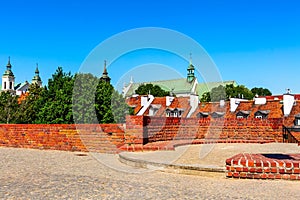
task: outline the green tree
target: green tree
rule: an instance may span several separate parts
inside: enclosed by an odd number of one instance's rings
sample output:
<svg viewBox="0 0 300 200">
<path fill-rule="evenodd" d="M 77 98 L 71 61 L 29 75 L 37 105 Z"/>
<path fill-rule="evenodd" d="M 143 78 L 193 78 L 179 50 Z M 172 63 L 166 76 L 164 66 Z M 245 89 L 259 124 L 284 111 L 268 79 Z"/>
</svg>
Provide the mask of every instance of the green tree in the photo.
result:
<svg viewBox="0 0 300 200">
<path fill-rule="evenodd" d="M 99 79 L 95 76 L 89 73 L 88 74 L 84 74 L 80 73 L 81 74 L 75 74 L 75 81 L 73 91 L 73 115 L 75 123 L 80 124 L 84 124 L 89 123 L 93 124 L 98 123 L 95 108 L 96 100 L 95 102 L 96 89 L 98 82 L 99 84 Z"/>
<path fill-rule="evenodd" d="M 207 92 L 203 93 L 203 95 L 201 97 L 200 101 L 203 102 L 211 102 L 210 92 Z"/>
<path fill-rule="evenodd" d="M 253 94 L 248 88 L 243 85 L 234 86 L 233 84 L 229 84 L 225 86 L 226 96 L 227 96 L 227 100 L 229 100 L 229 98 L 242 98 L 250 100 L 253 99 L 254 95 Z"/>
<path fill-rule="evenodd" d="M 226 94 L 225 87 L 222 85 L 217 86 L 219 87 L 212 88 L 211 92 L 210 93 L 211 100 L 212 102 L 216 102 L 222 100 L 226 100 Z"/>
<path fill-rule="evenodd" d="M 271 91 L 269 89 L 260 87 L 259 88 L 255 87 L 251 89 L 251 93 L 252 91 L 253 95 L 264 96 L 268 96 L 272 95 Z"/>
<path fill-rule="evenodd" d="M 240 98 L 249 99 L 247 100 L 253 99 L 254 96 L 252 92 L 247 88 L 243 85 L 234 86 L 233 84 L 229 84 L 224 87 L 225 86 L 219 85 L 218 87 L 212 88 L 213 89 L 209 92 L 204 93 L 201 98 L 201 102 L 210 102 L 208 101 L 216 102 L 222 100 L 228 100 L 231 98 Z"/>
<path fill-rule="evenodd" d="M 19 102 L 18 108 L 16 114 L 16 123 L 25 123 L 27 124 L 32 123 L 36 123 L 38 114 L 42 105 L 43 105 L 41 100 L 40 99 L 42 94 L 44 90 L 45 89 L 36 84 L 31 84 L 29 88 L 29 92 L 28 95 L 23 101 Z"/>
<path fill-rule="evenodd" d="M 95 106 L 97 118 L 99 123 L 114 123 L 114 118 L 111 107 L 111 100 L 113 92 L 113 87 L 110 83 L 103 81 L 99 81 L 99 84 L 97 85 L 95 99 Z"/>
<path fill-rule="evenodd" d="M 56 71 L 52 76 L 52 78 L 48 80 L 48 89 L 47 86 L 42 94 L 41 100 L 43 104 L 39 112 L 37 121 L 38 123 L 61 124 L 66 124 L 73 123 L 72 102 L 72 95 L 74 82 L 74 78 L 69 71 L 69 73 L 64 73 L 62 67 L 58 67 Z"/>
<path fill-rule="evenodd" d="M 1 92 L 0 95 L 0 122 L 9 124 L 10 123 L 16 123 L 16 112 L 18 105 L 18 97 L 15 95 L 13 95 L 9 92 Z"/>
<path fill-rule="evenodd" d="M 99 84 L 97 85 L 95 99 L 95 107 L 96 111 L 97 119 L 99 123 L 124 123 L 125 121 L 126 115 L 129 114 L 130 110 L 129 106 L 126 104 L 125 100 L 121 94 L 116 91 L 110 83 L 102 81 L 99 81 Z"/>
<path fill-rule="evenodd" d="M 134 110 L 127 105 L 124 98 L 121 94 L 114 90 L 112 96 L 112 100 L 111 107 L 114 118 L 114 122 L 119 123 L 125 123 L 126 119 L 126 115 L 131 114 L 132 114 Z"/>
<path fill-rule="evenodd" d="M 140 85 L 135 91 L 136 94 L 142 95 L 146 95 L 150 93 L 152 95 L 156 97 L 162 97 L 170 95 L 168 91 L 163 90 L 160 86 L 151 84 L 142 84 L 144 85 Z"/>
</svg>

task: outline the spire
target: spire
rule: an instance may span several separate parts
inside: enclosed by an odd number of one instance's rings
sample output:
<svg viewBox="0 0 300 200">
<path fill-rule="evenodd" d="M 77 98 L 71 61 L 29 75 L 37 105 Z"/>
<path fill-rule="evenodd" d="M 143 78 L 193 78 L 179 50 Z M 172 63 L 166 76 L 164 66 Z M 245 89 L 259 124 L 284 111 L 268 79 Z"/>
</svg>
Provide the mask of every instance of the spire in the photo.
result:
<svg viewBox="0 0 300 200">
<path fill-rule="evenodd" d="M 36 65 L 35 75 L 39 75 L 38 64 L 37 62 Z"/>
<path fill-rule="evenodd" d="M 195 68 L 192 63 L 192 53 L 190 53 L 190 60 L 189 65 L 187 69 L 188 73 L 187 76 L 187 80 L 190 84 L 195 78 L 194 72 Z"/>
<path fill-rule="evenodd" d="M 105 75 L 109 74 L 107 72 L 106 64 L 107 66 L 107 63 L 105 59 L 104 62 L 104 69 L 103 74 L 107 74 Z"/>
<path fill-rule="evenodd" d="M 130 80 L 130 84 L 133 84 L 134 83 L 133 76 L 131 76 Z"/>
<path fill-rule="evenodd" d="M 11 68 L 10 59 L 10 55 L 8 58 L 8 62 L 7 67 L 9 67 L 10 66 Z"/>
<path fill-rule="evenodd" d="M 14 75 L 12 71 L 11 70 L 11 66 L 12 68 L 10 61 L 10 55 L 8 58 L 8 62 L 6 66 L 6 70 L 3 75 L 4 76 L 10 76 L 14 77 Z"/>
<path fill-rule="evenodd" d="M 108 77 L 107 66 L 106 68 L 107 63 L 105 59 L 104 61 L 104 69 L 101 77 L 100 80 L 103 81 L 110 83 L 110 79 L 111 80 L 109 76 Z"/>
<path fill-rule="evenodd" d="M 39 74 L 38 63 L 36 63 L 36 66 L 35 75 L 32 80 L 32 84 L 37 84 L 41 87 L 42 86 L 42 82 L 40 77 Z"/>
</svg>

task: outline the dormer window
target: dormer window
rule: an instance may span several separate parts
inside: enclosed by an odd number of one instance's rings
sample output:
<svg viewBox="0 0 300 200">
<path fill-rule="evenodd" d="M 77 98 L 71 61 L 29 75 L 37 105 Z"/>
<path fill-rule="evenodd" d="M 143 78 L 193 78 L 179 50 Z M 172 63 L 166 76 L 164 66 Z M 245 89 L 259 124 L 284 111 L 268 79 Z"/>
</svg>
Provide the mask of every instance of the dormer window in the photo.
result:
<svg viewBox="0 0 300 200">
<path fill-rule="evenodd" d="M 197 113 L 197 118 L 207 118 L 209 114 L 208 112 L 201 112 Z"/>
<path fill-rule="evenodd" d="M 300 113 L 296 115 L 295 116 L 295 121 L 294 122 L 295 126 L 300 126 Z"/>
<path fill-rule="evenodd" d="M 258 111 L 254 114 L 255 118 L 260 119 L 265 119 L 269 116 L 267 115 L 271 112 L 268 110 L 260 110 Z"/>
<path fill-rule="evenodd" d="M 250 113 L 250 111 L 244 111 L 240 110 L 242 111 L 238 111 L 236 115 L 236 118 L 239 119 L 243 119 L 248 118 L 248 117 Z"/>
<path fill-rule="evenodd" d="M 166 111 L 166 117 L 181 117 L 183 113 L 183 109 L 177 108 L 173 109 L 171 108 L 167 108 Z"/>
<path fill-rule="evenodd" d="M 223 112 L 213 112 L 211 115 L 211 117 L 216 118 L 222 118 L 223 117 L 225 113 Z"/>
</svg>

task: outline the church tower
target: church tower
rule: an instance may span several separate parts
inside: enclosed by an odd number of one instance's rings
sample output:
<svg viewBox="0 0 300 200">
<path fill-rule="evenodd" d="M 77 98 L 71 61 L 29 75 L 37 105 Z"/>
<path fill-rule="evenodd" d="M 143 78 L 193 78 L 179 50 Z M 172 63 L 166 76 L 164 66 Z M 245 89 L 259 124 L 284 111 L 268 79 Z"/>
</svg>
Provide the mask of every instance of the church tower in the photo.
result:
<svg viewBox="0 0 300 200">
<path fill-rule="evenodd" d="M 4 73 L 2 77 L 2 91 L 9 91 L 13 92 L 14 90 L 15 78 L 13 72 L 11 70 L 10 57 L 8 59 L 8 63 L 6 67 L 6 71 Z"/>
<path fill-rule="evenodd" d="M 104 62 L 104 68 L 103 73 L 100 79 L 102 81 L 104 81 L 110 83 L 111 78 L 108 76 L 108 73 L 106 67 L 106 59 Z"/>
<path fill-rule="evenodd" d="M 38 87 L 42 87 L 42 82 L 40 76 L 39 77 L 38 63 L 36 65 L 35 75 L 32 80 L 32 84 L 36 84 L 40 86 Z"/>
<path fill-rule="evenodd" d="M 187 69 L 188 73 L 187 74 L 187 80 L 190 84 L 195 78 L 195 76 L 194 72 L 195 68 L 192 63 L 192 59 L 190 55 L 190 61 L 189 65 Z"/>
</svg>

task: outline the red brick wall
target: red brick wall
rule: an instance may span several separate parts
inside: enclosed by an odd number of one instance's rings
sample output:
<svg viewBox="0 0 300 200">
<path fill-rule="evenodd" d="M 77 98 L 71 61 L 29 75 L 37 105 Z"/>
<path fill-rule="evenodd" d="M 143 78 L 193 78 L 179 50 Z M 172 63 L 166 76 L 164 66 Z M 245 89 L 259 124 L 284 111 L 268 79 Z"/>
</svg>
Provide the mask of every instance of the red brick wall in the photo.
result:
<svg viewBox="0 0 300 200">
<path fill-rule="evenodd" d="M 74 151 L 91 151 L 111 153 L 117 152 L 119 147 L 125 144 L 129 145 L 134 144 L 146 144 L 150 142 L 163 141 L 167 140 L 198 139 L 247 140 L 273 140 L 278 142 L 282 142 L 282 119 L 268 119 L 264 120 L 258 119 L 228 119 L 224 120 L 188 118 L 168 118 L 137 116 L 126 116 L 126 127 L 124 132 L 123 126 L 116 124 L 108 124 L 68 125 L 22 124 L 4 124 L 0 125 L 0 146 L 29 148 L 46 149 Z"/>
<path fill-rule="evenodd" d="M 63 124 L 50 124 L 52 125 L 44 124 L 0 124 L 0 146 L 29 148 L 58 150 L 75 151 L 93 151 L 111 153 L 116 152 L 118 147 L 124 144 L 124 131 L 121 126 L 114 124 L 106 124 L 102 125 L 94 124 L 71 125 Z"/>
<path fill-rule="evenodd" d="M 250 140 L 273 140 L 278 142 L 282 142 L 282 119 L 237 119 L 208 119 L 186 118 L 181 119 L 179 118 L 166 118 L 144 117 L 144 125 L 146 120 L 148 122 L 144 128 L 144 136 L 147 132 L 148 140 L 149 142 L 162 141 L 166 140 L 181 139 L 225 139 Z"/>
<path fill-rule="evenodd" d="M 145 134 L 144 136 L 145 131 L 145 127 L 147 122 L 146 117 L 142 116 L 126 116 L 126 121 L 125 138 L 125 144 L 131 145 L 132 144 L 145 144 L 148 142 L 144 140 L 148 139 L 147 138 Z"/>
</svg>

